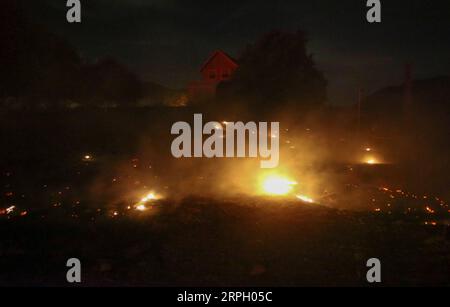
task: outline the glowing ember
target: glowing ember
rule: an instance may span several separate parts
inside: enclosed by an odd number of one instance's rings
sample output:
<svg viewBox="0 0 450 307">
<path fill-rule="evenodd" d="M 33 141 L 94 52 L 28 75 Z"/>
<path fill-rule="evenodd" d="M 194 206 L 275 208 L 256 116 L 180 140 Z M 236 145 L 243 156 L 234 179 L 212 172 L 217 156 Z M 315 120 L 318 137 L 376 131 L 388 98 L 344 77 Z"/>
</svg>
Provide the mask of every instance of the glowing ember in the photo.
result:
<svg viewBox="0 0 450 307">
<path fill-rule="evenodd" d="M 366 160 L 366 164 L 372 165 L 377 164 L 377 163 L 376 159 L 372 158 L 370 158 Z"/>
<path fill-rule="evenodd" d="M 93 160 L 93 156 L 89 154 L 85 154 L 87 155 L 84 155 L 82 160 L 86 162 L 92 161 Z"/>
<path fill-rule="evenodd" d="M 145 205 L 143 204 L 138 205 L 136 206 L 136 210 L 141 211 L 145 211 L 147 209 Z"/>
<path fill-rule="evenodd" d="M 293 181 L 283 177 L 279 176 L 270 176 L 263 180 L 263 182 L 262 187 L 264 192 L 267 194 L 272 195 L 285 195 L 292 191 L 294 185 L 298 184 L 297 183 Z"/>
<path fill-rule="evenodd" d="M 150 193 L 148 194 L 140 200 L 142 201 L 140 202 L 144 202 L 144 203 L 149 201 L 152 200 L 156 200 L 157 198 L 155 194 L 154 193 Z"/>
<path fill-rule="evenodd" d="M 303 195 L 297 195 L 296 197 L 300 200 L 304 202 L 310 203 L 314 203 L 314 200 L 311 198 L 307 196 Z"/>
<path fill-rule="evenodd" d="M 6 208 L 6 213 L 8 214 L 12 213 L 15 209 L 17 207 L 13 206 L 9 206 L 11 207 Z"/>
<path fill-rule="evenodd" d="M 134 207 L 136 210 L 140 211 L 144 211 L 148 209 L 146 205 L 149 202 L 160 199 L 161 197 L 157 195 L 153 192 L 150 192 L 139 201 Z"/>
<path fill-rule="evenodd" d="M 427 207 L 425 208 L 427 212 L 431 214 L 432 214 L 436 212 L 431 208 L 429 206 L 425 206 Z"/>
</svg>

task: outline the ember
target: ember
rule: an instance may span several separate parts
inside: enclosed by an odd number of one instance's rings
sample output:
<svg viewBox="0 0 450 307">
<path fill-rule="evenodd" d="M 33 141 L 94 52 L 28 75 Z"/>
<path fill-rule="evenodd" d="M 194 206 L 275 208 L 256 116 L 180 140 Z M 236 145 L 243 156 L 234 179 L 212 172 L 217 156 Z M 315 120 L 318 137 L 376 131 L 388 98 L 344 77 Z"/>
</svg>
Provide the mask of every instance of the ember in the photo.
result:
<svg viewBox="0 0 450 307">
<path fill-rule="evenodd" d="M 158 195 L 153 192 L 150 192 L 144 196 L 134 207 L 136 210 L 141 211 L 145 211 L 149 208 L 146 205 L 150 202 L 152 202 L 158 200 L 162 198 L 160 195 Z"/>
<path fill-rule="evenodd" d="M 372 165 L 377 164 L 377 160 L 373 158 L 370 158 L 366 160 L 366 163 L 370 165 Z"/>
<path fill-rule="evenodd" d="M 142 204 L 136 206 L 136 210 L 140 211 L 144 211 L 147 210 L 146 206 Z"/>
<path fill-rule="evenodd" d="M 83 156 L 82 160 L 85 162 L 89 162 L 93 160 L 93 156 L 89 154 L 87 154 Z"/>
<path fill-rule="evenodd" d="M 428 206 L 426 206 L 425 209 L 428 213 L 433 214 L 436 212 L 431 208 Z"/>
</svg>

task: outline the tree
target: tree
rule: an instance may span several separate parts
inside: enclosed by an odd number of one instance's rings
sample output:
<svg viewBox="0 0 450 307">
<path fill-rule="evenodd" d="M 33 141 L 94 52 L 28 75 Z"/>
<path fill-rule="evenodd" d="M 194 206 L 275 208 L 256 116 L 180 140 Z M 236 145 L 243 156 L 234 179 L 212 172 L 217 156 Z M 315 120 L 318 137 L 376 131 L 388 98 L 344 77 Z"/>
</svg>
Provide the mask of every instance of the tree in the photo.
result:
<svg viewBox="0 0 450 307">
<path fill-rule="evenodd" d="M 312 55 L 307 53 L 306 46 L 307 40 L 303 31 L 292 32 L 274 31 L 265 35 L 253 45 L 249 45 L 238 60 L 239 66 L 232 80 L 227 84 L 220 85 L 219 96 L 223 97 L 244 99 L 250 106 L 266 109 L 289 106 L 299 108 L 309 108 L 323 104 L 326 99 L 326 89 L 327 83 L 323 75 L 316 67 Z"/>
<path fill-rule="evenodd" d="M 105 59 L 93 64 L 84 63 L 78 54 L 77 50 L 66 41 L 49 31 L 44 27 L 34 22 L 24 5 L 15 0 L 4 0 L 0 14 L 0 40 L 2 44 L 0 51 L 0 102 L 12 98 L 20 100 L 23 107 L 32 109 L 39 106 L 52 107 L 64 106 L 66 102 L 76 102 L 82 105 L 90 104 L 95 105 L 129 105 L 134 103 L 142 96 L 141 82 L 137 76 L 115 60 Z"/>
<path fill-rule="evenodd" d="M 0 98 L 8 97 L 27 98 L 27 107 L 31 108 L 42 102 L 48 104 L 55 104 L 63 100 L 74 98 L 77 92 L 73 82 L 77 81 L 80 64 L 80 59 L 76 51 L 66 42 L 39 25 L 32 22 L 22 4 L 12 0 L 5 0 L 0 11 L 0 40 L 3 44 L 0 50 L 0 66 L 2 70 L 0 74 Z"/>
</svg>

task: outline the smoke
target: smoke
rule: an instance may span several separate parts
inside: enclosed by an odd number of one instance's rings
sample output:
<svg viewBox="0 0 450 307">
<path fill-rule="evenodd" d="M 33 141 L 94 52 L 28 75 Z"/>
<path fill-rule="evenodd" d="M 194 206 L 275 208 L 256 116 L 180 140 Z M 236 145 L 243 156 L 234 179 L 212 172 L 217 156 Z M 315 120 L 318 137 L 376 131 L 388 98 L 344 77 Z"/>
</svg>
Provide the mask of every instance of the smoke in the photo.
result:
<svg viewBox="0 0 450 307">
<path fill-rule="evenodd" d="M 313 199 L 317 203 L 342 209 L 373 210 L 373 192 L 383 186 L 388 186 L 430 193 L 430 185 L 418 184 L 417 173 L 425 167 L 431 168 L 430 164 L 422 163 L 423 167 L 412 168 L 410 163 L 403 162 L 414 152 L 419 153 L 427 148 L 425 144 L 416 149 L 412 144 L 389 139 L 376 138 L 366 130 L 356 131 L 350 108 L 342 109 L 323 108 L 307 112 L 303 112 L 290 108 L 272 114 L 260 115 L 257 111 L 244 107 L 229 108 L 227 113 L 206 109 L 181 108 L 177 109 L 159 109 L 141 117 L 140 123 L 123 123 L 124 127 L 134 127 L 127 133 L 136 140 L 130 150 L 125 150 L 126 155 L 119 155 L 114 159 L 102 164 L 98 175 L 91 186 L 92 199 L 98 199 L 98 195 L 105 196 L 113 206 L 124 203 L 131 204 L 150 192 L 154 192 L 167 199 L 179 200 L 192 196 L 197 196 L 223 199 L 244 196 L 266 196 L 261 188 L 261 179 L 271 174 L 279 175 L 297 183 L 288 197 L 295 198 L 296 195 L 303 195 Z M 265 170 L 260 168 L 260 159 L 250 158 L 174 158 L 171 153 L 171 144 L 175 136 L 170 134 L 171 125 L 178 121 L 185 121 L 193 125 L 193 113 L 203 113 L 203 123 L 210 121 L 246 122 L 275 121 L 280 122 L 280 162 L 278 168 Z M 435 187 L 445 175 L 429 179 Z M 398 139 L 407 140 L 404 136 L 398 135 Z M 127 120 L 135 120 L 132 116 Z"/>
<path fill-rule="evenodd" d="M 204 122 L 209 121 L 278 121 L 280 125 L 280 165 L 274 169 L 261 169 L 259 158 L 174 158 L 171 154 L 170 145 L 175 136 L 170 134 L 170 128 L 173 123 L 182 120 L 192 124 L 194 111 L 177 109 L 151 117 L 153 121 L 144 123 L 139 129 L 139 136 L 134 151 L 101 164 L 101 170 L 91 186 L 90 194 L 93 200 L 100 195 L 109 201 L 108 205 L 115 206 L 125 203 L 131 204 L 150 192 L 155 192 L 165 198 L 177 200 L 192 196 L 222 198 L 242 196 L 264 196 L 261 186 L 261 178 L 269 174 L 276 174 L 297 182 L 292 194 L 305 195 L 319 201 L 327 195 L 340 192 L 340 186 L 348 176 L 347 170 L 335 165 L 356 159 L 348 154 L 355 145 L 343 142 L 341 131 L 335 131 L 330 127 L 324 127 L 322 119 L 318 114 L 312 113 L 306 115 L 296 114 L 291 111 L 278 113 L 268 118 L 257 119 L 240 112 L 242 117 L 230 115 L 205 114 Z"/>
</svg>

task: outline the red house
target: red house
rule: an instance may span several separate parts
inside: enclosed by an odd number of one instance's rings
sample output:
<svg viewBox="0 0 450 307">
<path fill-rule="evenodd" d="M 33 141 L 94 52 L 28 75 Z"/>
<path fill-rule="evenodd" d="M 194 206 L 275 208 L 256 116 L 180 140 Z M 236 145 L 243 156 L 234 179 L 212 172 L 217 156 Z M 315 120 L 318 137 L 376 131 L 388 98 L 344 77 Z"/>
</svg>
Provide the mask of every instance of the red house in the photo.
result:
<svg viewBox="0 0 450 307">
<path fill-rule="evenodd" d="M 191 101 L 197 101 L 215 97 L 217 85 L 221 82 L 228 80 L 232 77 L 234 72 L 238 67 L 238 63 L 224 52 L 219 50 L 213 53 L 203 65 L 200 70 L 202 76 L 202 80 L 191 82 L 188 87 L 188 96 Z"/>
</svg>

